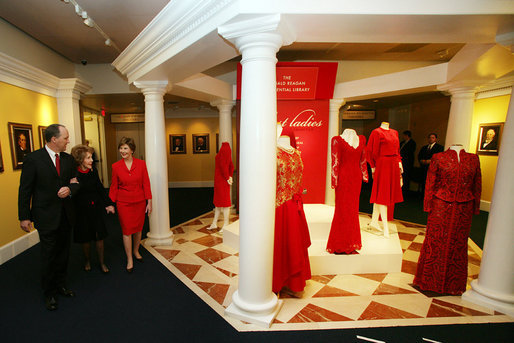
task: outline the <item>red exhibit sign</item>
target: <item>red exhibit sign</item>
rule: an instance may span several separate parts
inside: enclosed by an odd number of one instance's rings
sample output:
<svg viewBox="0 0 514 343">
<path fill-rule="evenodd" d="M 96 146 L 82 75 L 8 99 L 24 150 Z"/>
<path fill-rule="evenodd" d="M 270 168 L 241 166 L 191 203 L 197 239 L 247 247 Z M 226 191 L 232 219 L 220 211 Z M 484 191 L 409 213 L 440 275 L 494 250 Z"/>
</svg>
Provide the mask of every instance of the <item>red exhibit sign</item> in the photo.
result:
<svg viewBox="0 0 514 343">
<path fill-rule="evenodd" d="M 278 121 L 282 122 L 282 127 L 290 127 L 295 134 L 297 147 L 301 152 L 304 168 L 302 185 L 305 192 L 302 196 L 304 203 L 324 203 L 325 199 L 326 169 L 327 158 L 328 126 L 328 119 L 329 105 L 327 100 L 309 100 L 304 101 L 277 101 Z"/>
<path fill-rule="evenodd" d="M 295 134 L 297 147 L 301 152 L 304 165 L 303 187 L 307 192 L 302 196 L 305 203 L 324 203 L 325 199 L 328 135 L 329 99 L 333 98 L 337 68 L 338 64 L 333 62 L 278 62 L 276 68 L 277 108 L 277 120 L 281 122 L 283 127 L 290 127 Z M 241 100 L 241 91 L 242 67 L 239 63 L 237 78 L 237 99 Z"/>
</svg>

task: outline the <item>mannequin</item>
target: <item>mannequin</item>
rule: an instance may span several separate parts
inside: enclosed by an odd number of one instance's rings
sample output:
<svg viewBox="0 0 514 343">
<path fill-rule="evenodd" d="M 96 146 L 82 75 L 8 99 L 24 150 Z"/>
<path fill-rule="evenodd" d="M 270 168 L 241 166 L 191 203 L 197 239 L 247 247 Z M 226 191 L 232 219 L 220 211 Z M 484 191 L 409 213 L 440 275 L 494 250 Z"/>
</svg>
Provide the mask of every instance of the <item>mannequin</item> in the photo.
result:
<svg viewBox="0 0 514 343">
<path fill-rule="evenodd" d="M 368 144 L 368 162 L 370 163 L 374 181 L 371 200 L 369 201 L 373 203 L 372 221 L 367 226 L 383 232 L 385 238 L 390 238 L 388 223 L 388 206 L 394 205 L 394 203 L 404 201 L 401 192 L 402 181 L 401 176 L 403 169 L 399 152 L 399 143 L 397 130 L 391 130 L 388 122 L 382 122 L 379 128 L 375 129 L 370 136 Z M 382 220 L 383 230 L 379 224 L 379 215 Z M 377 164 L 380 169 L 376 174 Z M 398 169 L 394 168 L 397 162 Z"/>
<path fill-rule="evenodd" d="M 359 198 L 363 181 L 368 183 L 368 175 L 365 150 L 366 144 L 366 139 L 363 135 L 358 136 L 355 130 L 346 128 L 340 136 L 336 136 L 331 139 L 331 186 L 335 191 L 335 207 L 329 235 L 326 247 L 326 252 L 337 254 L 353 254 L 362 248 L 361 234 L 359 220 Z"/>
<path fill-rule="evenodd" d="M 223 142 L 221 147 L 215 159 L 215 178 L 214 197 L 213 202 L 215 206 L 213 222 L 208 229 L 212 230 L 217 228 L 217 221 L 222 210 L 224 221 L 223 227 L 229 224 L 229 217 L 231 204 L 230 193 L 230 187 L 233 183 L 232 175 L 234 170 L 234 168 L 231 157 L 232 153 L 228 142 Z"/>
<path fill-rule="evenodd" d="M 450 146 L 450 149 L 456 151 L 457 155 L 457 159 L 460 163 L 460 151 L 465 149 L 463 147 L 461 144 L 454 144 Z"/>
</svg>

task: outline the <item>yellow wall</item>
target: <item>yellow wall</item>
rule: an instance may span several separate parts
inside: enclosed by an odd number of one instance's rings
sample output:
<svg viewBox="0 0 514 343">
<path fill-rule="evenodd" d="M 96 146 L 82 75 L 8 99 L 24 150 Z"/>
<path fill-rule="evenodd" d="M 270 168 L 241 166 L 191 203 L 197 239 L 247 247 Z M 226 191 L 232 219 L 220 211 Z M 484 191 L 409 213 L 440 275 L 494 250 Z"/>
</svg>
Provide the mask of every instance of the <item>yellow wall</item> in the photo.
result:
<svg viewBox="0 0 514 343">
<path fill-rule="evenodd" d="M 39 125 L 47 126 L 58 121 L 57 103 L 55 98 L 17 87 L 0 82 L 0 142 L 4 168 L 4 172 L 0 173 L 0 187 L 2 194 L 0 202 L 0 216 L 1 220 L 0 233 L 0 246 L 4 245 L 24 235 L 24 232 L 20 229 L 17 214 L 18 212 L 17 205 L 19 181 L 21 170 L 13 170 L 12 160 L 8 132 L 8 122 L 13 122 L 32 125 L 32 130 L 34 145 L 34 149 L 40 148 L 38 128 Z"/>
<path fill-rule="evenodd" d="M 214 181 L 214 174 L 216 150 L 216 133 L 219 133 L 219 118 L 213 117 L 211 118 L 166 118 L 167 147 L 168 165 L 168 177 L 170 182 L 203 181 Z M 204 134 L 209 132 L 209 154 L 193 154 L 193 147 L 192 134 Z M 170 154 L 169 134 L 186 134 L 186 154 Z M 232 121 L 233 125 L 233 161 L 235 166 L 235 144 L 236 140 L 235 131 L 235 120 L 234 117 Z"/>
<path fill-rule="evenodd" d="M 501 123 L 505 122 L 510 98 L 510 95 L 507 95 L 484 99 L 475 100 L 471 136 L 469 147 L 469 152 L 476 152 L 478 137 L 478 125 L 484 123 Z M 491 202 L 498 158 L 498 156 L 493 156 L 479 155 L 482 174 L 482 200 Z"/>
</svg>

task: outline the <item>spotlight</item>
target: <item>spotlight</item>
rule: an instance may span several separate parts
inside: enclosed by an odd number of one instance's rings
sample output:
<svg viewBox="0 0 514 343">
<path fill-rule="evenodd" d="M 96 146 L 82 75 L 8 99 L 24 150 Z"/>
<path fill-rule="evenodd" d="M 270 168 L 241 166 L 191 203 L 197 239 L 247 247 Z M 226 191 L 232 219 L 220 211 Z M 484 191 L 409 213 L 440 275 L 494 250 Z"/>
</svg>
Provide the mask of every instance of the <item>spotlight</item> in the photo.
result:
<svg viewBox="0 0 514 343">
<path fill-rule="evenodd" d="M 81 7 L 77 4 L 75 6 L 75 11 L 77 15 L 81 16 L 82 12 L 82 11 Z"/>
<path fill-rule="evenodd" d="M 83 19 L 87 19 L 88 17 L 88 15 L 86 11 L 82 11 L 81 16 Z"/>
<path fill-rule="evenodd" d="M 110 40 L 109 38 L 105 40 L 105 45 L 107 46 L 111 46 L 112 44 L 111 38 Z"/>
<path fill-rule="evenodd" d="M 61 0 L 65 3 L 69 3 L 71 1 L 69 0 Z"/>
<path fill-rule="evenodd" d="M 93 27 L 94 25 L 94 23 L 92 19 L 88 18 L 87 17 L 84 21 L 84 24 L 88 26 L 89 27 Z"/>
</svg>

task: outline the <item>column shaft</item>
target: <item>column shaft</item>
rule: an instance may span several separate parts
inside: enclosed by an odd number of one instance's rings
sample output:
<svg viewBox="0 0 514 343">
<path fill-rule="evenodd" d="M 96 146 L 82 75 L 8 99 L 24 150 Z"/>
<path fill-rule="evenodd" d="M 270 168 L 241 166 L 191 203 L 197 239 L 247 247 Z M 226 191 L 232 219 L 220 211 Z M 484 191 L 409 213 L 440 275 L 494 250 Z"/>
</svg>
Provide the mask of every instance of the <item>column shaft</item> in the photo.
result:
<svg viewBox="0 0 514 343">
<path fill-rule="evenodd" d="M 173 234 L 170 229 L 169 206 L 168 179 L 168 169 L 167 164 L 165 120 L 164 114 L 163 99 L 167 84 L 167 81 L 145 81 L 143 82 L 135 82 L 135 85 L 143 91 L 145 98 L 145 148 L 146 162 L 150 179 L 153 201 L 153 211 L 150 217 L 150 230 L 146 244 L 153 245 L 171 245 L 173 240 Z"/>
<path fill-rule="evenodd" d="M 219 111 L 219 143 L 218 150 L 220 147 L 222 142 L 228 142 L 231 148 L 233 149 L 232 130 L 232 109 L 235 103 L 234 101 L 226 100 L 218 100 L 211 103 L 212 106 L 216 106 Z"/>
<path fill-rule="evenodd" d="M 511 207 L 514 202 L 514 181 L 511 174 L 514 169 L 514 91 L 511 96 L 507 117 L 504 127 L 501 147 L 498 160 L 490 212 L 488 221 L 479 277 L 470 284 L 472 288 L 462 296 L 467 300 L 481 304 L 512 316 L 514 315 L 514 280 L 513 276 L 514 264 L 514 250 L 512 246 L 514 239 L 514 212 Z"/>
<path fill-rule="evenodd" d="M 473 88 L 467 87 L 461 88 L 454 88 L 450 90 L 451 96 L 451 104 L 446 136 L 445 143 L 445 150 L 452 144 L 462 144 L 466 150 L 468 149 L 470 142 L 470 136 L 474 104 L 475 92 Z"/>
</svg>

